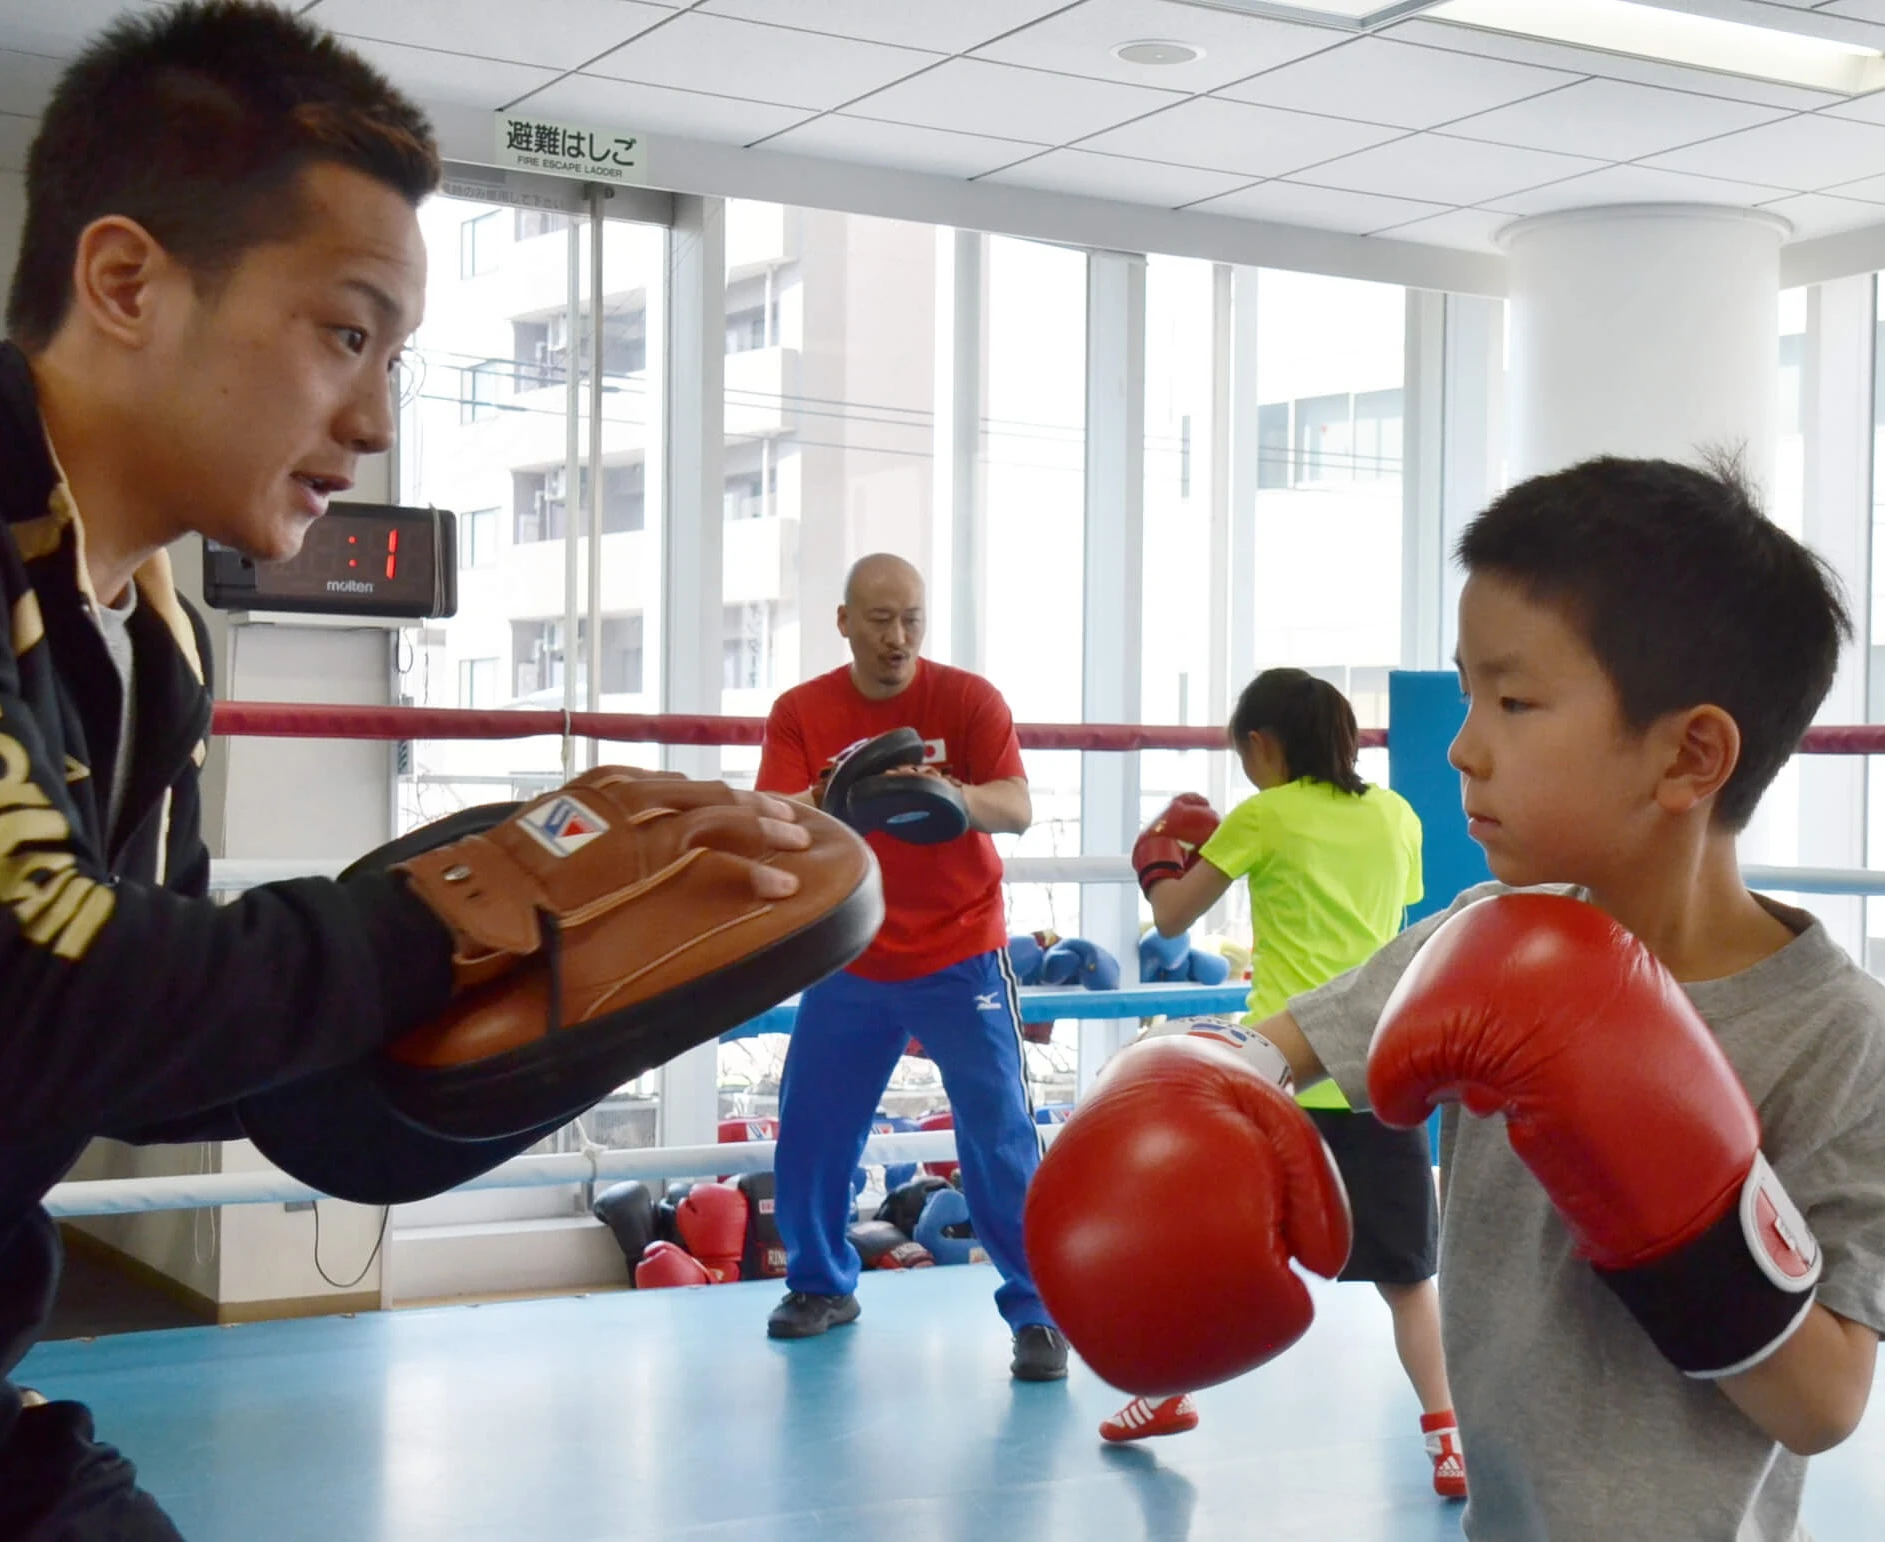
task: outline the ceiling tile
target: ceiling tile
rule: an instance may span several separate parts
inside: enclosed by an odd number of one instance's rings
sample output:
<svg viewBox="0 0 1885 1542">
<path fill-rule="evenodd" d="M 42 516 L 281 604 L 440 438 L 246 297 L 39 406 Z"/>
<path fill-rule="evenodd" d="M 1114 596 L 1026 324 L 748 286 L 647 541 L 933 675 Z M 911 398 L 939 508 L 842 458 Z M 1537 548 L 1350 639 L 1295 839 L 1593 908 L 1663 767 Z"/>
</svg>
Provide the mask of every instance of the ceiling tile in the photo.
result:
<svg viewBox="0 0 1885 1542">
<path fill-rule="evenodd" d="M 1859 121 L 1885 124 L 1885 90 L 1849 99 L 1821 110 L 1823 115 Z"/>
<path fill-rule="evenodd" d="M 347 39 L 353 48 L 388 76 L 396 84 L 422 101 L 463 104 L 495 110 L 556 80 L 558 70 L 358 38 Z"/>
<path fill-rule="evenodd" d="M 974 60 L 956 59 L 907 81 L 891 86 L 852 106 L 856 115 L 1052 144 L 1064 144 L 1178 101 L 1173 93 Z"/>
<path fill-rule="evenodd" d="M 1193 212 L 1214 213 L 1361 234 L 1446 212 L 1443 205 L 1303 185 L 1281 180 L 1272 180 L 1193 205 Z"/>
<path fill-rule="evenodd" d="M 522 6 L 507 0 L 383 0 L 322 0 L 309 19 L 347 36 L 435 49 L 446 43 L 453 52 L 500 61 L 572 70 L 651 26 L 674 18 L 673 10 L 635 0 L 557 0 L 556 4 Z"/>
<path fill-rule="evenodd" d="M 802 108 L 642 85 L 580 74 L 567 76 L 527 99 L 531 111 L 562 113 L 595 125 L 646 135 L 670 134 L 723 143 L 749 144 L 804 121 L 808 113 Z M 650 154 L 658 159 L 658 146 Z"/>
<path fill-rule="evenodd" d="M 1410 128 L 1425 128 L 1575 82 L 1577 75 L 1429 48 L 1419 48 L 1377 37 L 1364 37 L 1222 90 L 1217 94 L 1237 100 Z"/>
<path fill-rule="evenodd" d="M 1696 203 L 1743 207 L 1763 203 L 1785 195 L 1786 189 L 1660 170 L 1643 166 L 1621 165 L 1487 200 L 1496 208 L 1519 216 L 1621 203 Z"/>
<path fill-rule="evenodd" d="M 1421 134 L 1404 138 L 1310 170 L 1296 179 L 1320 185 L 1456 205 L 1478 204 L 1532 186 L 1600 168 L 1601 161 L 1458 139 L 1436 134 Z"/>
<path fill-rule="evenodd" d="M 1481 252 L 1502 252 L 1495 238 L 1498 231 L 1512 223 L 1511 216 L 1467 207 L 1375 233 L 1386 238 Z"/>
<path fill-rule="evenodd" d="M 127 13 L 143 13 L 145 8 L 131 0 L 5 0 L 0 5 L 0 47 L 64 58 L 76 53 L 82 45 L 117 18 Z"/>
<path fill-rule="evenodd" d="M 943 55 L 690 12 L 677 17 L 587 66 L 586 74 L 829 110 L 941 61 Z"/>
<path fill-rule="evenodd" d="M 0 169 L 17 172 L 25 170 L 27 154 L 38 127 L 38 118 L 0 113 Z"/>
<path fill-rule="evenodd" d="M 1836 94 L 1651 60 L 1610 53 L 1441 22 L 1415 19 L 1395 26 L 1386 34 L 1394 39 L 1483 56 L 1787 108 L 1809 110 L 1841 100 Z"/>
<path fill-rule="evenodd" d="M 1765 210 L 1788 219 L 1793 226 L 1792 240 L 1801 240 L 1869 226 L 1885 225 L 1885 208 L 1877 204 L 1816 193 L 1792 196 L 1763 206 Z"/>
<path fill-rule="evenodd" d="M 1449 124 L 1448 134 L 1543 150 L 1589 155 L 1612 160 L 1631 160 L 1762 124 L 1784 116 L 1787 110 L 1604 79 L 1591 79 L 1552 93 Z"/>
<path fill-rule="evenodd" d="M 1197 99 L 1085 140 L 1081 148 L 1257 176 L 1280 175 L 1398 137 L 1399 130 L 1207 97 Z"/>
<path fill-rule="evenodd" d="M 1040 151 L 1041 145 L 827 113 L 766 142 L 766 149 L 965 178 L 977 177 Z"/>
<path fill-rule="evenodd" d="M 36 115 L 44 109 L 65 66 L 65 61 L 42 55 L 0 50 L 0 110 L 18 115 Z"/>
<path fill-rule="evenodd" d="M 1815 190 L 1885 172 L 1885 127 L 1810 114 L 1798 116 L 1655 157 L 1648 164 L 1701 174 L 1752 180 L 1803 191 Z"/>
<path fill-rule="evenodd" d="M 1879 203 L 1885 203 L 1885 175 L 1829 187 L 1826 191 L 1838 197 L 1859 199 Z"/>
<path fill-rule="evenodd" d="M 982 179 L 987 182 L 1174 208 L 1229 190 L 1249 179 L 1239 175 L 1063 148 Z"/>
<path fill-rule="evenodd" d="M 964 52 L 1063 7 L 1068 0 L 950 0 L 944 5 L 931 0 L 815 0 L 815 5 L 808 0 L 706 0 L 701 12 L 804 27 L 814 16 L 819 30 L 848 37 L 948 53 Z"/>
<path fill-rule="evenodd" d="M 1496 236 L 1512 222 L 1512 215 L 1498 215 L 1489 209 L 1450 209 L 1448 213 L 1372 232 L 1376 236 L 1394 241 L 1416 241 L 1424 247 L 1452 247 L 1457 251 L 1482 251 L 1486 253 L 1505 253 Z"/>
<path fill-rule="evenodd" d="M 1885 24 L 1885 0 L 1834 0 L 1834 3 L 1813 7 L 1827 14 L 1876 23 Z"/>
<path fill-rule="evenodd" d="M 1168 0 L 1086 0 L 975 51 L 978 57 L 1165 89 L 1202 92 L 1335 46 L 1344 38 L 1342 32 L 1224 11 L 1172 5 Z M 1133 65 L 1113 57 L 1112 49 L 1121 43 L 1146 40 L 1179 41 L 1202 50 L 1200 57 L 1188 64 L 1172 66 Z"/>
</svg>

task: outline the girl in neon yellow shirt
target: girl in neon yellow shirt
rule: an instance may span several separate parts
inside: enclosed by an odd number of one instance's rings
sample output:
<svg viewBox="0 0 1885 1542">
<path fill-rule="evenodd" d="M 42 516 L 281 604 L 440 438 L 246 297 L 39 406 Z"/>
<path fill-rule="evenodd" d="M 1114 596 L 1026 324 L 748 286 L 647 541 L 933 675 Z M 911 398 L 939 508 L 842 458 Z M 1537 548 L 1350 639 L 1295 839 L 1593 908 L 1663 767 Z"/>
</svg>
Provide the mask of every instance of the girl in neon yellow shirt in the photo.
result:
<svg viewBox="0 0 1885 1542">
<path fill-rule="evenodd" d="M 1421 827 L 1411 807 L 1393 791 L 1365 783 L 1357 773 L 1358 731 L 1352 707 L 1337 688 L 1299 669 L 1271 669 L 1245 688 L 1228 728 L 1231 744 L 1258 793 L 1237 806 L 1197 848 L 1197 861 L 1149 888 L 1155 922 L 1164 936 L 1182 936 L 1241 876 L 1249 885 L 1254 949 L 1248 1025 L 1285 1010 L 1288 1001 L 1364 961 L 1401 929 L 1406 907 L 1421 898 Z M 1353 1210 L 1354 1244 L 1341 1280 L 1373 1282 L 1392 1312 L 1397 1352 L 1423 1407 L 1422 1426 L 1434 1464 L 1434 1487 L 1445 1497 L 1464 1497 L 1465 1473 L 1441 1350 L 1437 1295 L 1437 1204 L 1426 1132 L 1390 1130 L 1370 1114 L 1352 1112 L 1332 1082 L 1325 1080 L 1299 1097 L 1338 1162 Z M 1100 1426 L 1103 1437 L 1118 1441 L 1182 1432 L 1198 1423 L 1192 1399 L 1136 1399 Z M 1207 827 L 1215 818 L 1201 807 L 1185 815 Z"/>
</svg>

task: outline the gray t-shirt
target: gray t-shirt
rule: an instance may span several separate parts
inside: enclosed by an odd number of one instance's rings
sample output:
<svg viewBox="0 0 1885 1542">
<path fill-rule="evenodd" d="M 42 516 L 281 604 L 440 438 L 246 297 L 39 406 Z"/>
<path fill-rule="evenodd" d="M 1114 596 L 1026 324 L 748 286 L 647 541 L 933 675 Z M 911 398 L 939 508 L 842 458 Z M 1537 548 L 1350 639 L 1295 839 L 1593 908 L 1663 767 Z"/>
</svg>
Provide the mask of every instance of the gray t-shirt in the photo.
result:
<svg viewBox="0 0 1885 1542">
<path fill-rule="evenodd" d="M 1798 1517 L 1807 1464 L 1762 1433 L 1713 1383 L 1687 1378 L 1669 1366 L 1625 1308 L 1580 1259 L 1544 1191 L 1507 1144 L 1503 1118 L 1479 1119 L 1448 1106 L 1443 1122 L 1442 1159 L 1445 1182 L 1440 1281 L 1443 1338 L 1472 1490 L 1463 1525 L 1467 1537 L 1512 1542 L 1563 1538 L 1679 1537 L 1700 1542 L 1803 1542 Z M 1762 899 L 1761 904 L 1798 934 L 1793 942 L 1740 975 L 1686 986 L 1760 1113 L 1765 1154 L 1822 1244 L 1825 1268 L 1817 1300 L 1839 1315 L 1885 1333 L 1885 987 L 1861 971 L 1809 914 Z M 1288 1008 L 1333 1079 L 1358 1109 L 1367 1105 L 1365 1064 L 1372 1031 L 1393 987 L 1442 916 L 1434 916 L 1403 933 L 1366 964 L 1291 1002 Z M 1503 889 L 1496 883 L 1468 890 L 1446 914 Z"/>
</svg>

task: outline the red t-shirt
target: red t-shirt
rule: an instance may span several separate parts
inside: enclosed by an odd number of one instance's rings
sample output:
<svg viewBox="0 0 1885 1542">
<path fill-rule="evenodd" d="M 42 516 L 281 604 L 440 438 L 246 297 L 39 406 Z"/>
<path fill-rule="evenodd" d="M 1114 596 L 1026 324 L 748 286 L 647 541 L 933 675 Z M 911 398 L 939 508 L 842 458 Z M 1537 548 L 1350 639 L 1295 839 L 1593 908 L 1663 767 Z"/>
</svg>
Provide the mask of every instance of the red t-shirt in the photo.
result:
<svg viewBox="0 0 1885 1542">
<path fill-rule="evenodd" d="M 854 685 L 848 665 L 790 689 L 777 699 L 769 716 L 756 785 L 758 790 L 794 794 L 807 789 L 833 756 L 857 742 L 904 726 L 916 728 L 928 743 L 927 763 L 971 786 L 1026 775 L 1010 711 L 996 688 L 970 672 L 920 659 L 913 682 L 895 697 L 879 701 L 866 698 Z M 877 833 L 867 837 L 881 867 L 887 915 L 875 941 L 850 971 L 868 980 L 893 981 L 920 977 L 1006 945 L 1001 862 L 988 835 L 974 831 L 953 842 L 917 847 Z"/>
</svg>

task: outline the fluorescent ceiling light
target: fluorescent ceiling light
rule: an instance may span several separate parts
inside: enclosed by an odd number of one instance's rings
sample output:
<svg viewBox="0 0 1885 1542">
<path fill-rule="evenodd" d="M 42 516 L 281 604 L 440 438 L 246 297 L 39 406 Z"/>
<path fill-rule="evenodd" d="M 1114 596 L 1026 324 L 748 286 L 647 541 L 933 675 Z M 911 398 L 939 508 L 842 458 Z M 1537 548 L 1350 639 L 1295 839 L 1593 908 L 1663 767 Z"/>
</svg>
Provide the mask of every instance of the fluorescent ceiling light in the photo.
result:
<svg viewBox="0 0 1885 1542">
<path fill-rule="evenodd" d="M 1444 0 L 1425 13 L 1433 19 L 1604 51 L 1854 95 L 1885 87 L 1885 54 L 1857 44 L 1730 21 L 1623 0 Z"/>
<path fill-rule="evenodd" d="M 1182 3 L 1279 19 L 1364 31 L 1432 9 L 1440 0 L 1177 0 Z"/>
</svg>

